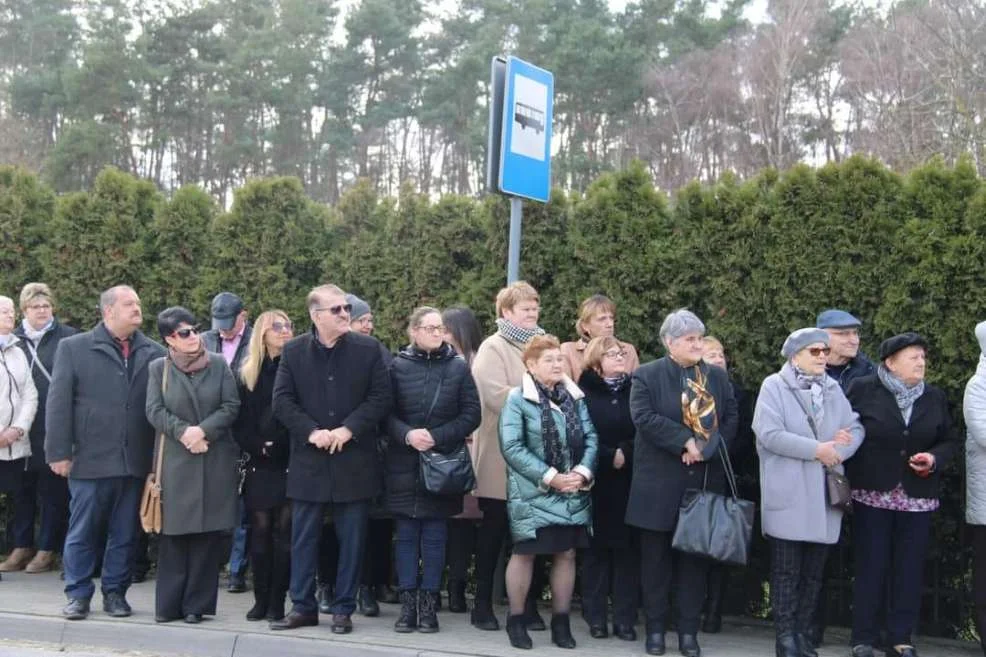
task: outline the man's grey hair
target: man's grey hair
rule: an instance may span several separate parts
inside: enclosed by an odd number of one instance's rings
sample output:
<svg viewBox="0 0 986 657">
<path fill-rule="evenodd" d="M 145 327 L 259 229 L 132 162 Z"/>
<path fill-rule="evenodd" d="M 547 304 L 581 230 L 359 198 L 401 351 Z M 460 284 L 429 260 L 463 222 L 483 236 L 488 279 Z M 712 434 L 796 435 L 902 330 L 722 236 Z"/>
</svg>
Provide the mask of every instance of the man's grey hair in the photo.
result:
<svg viewBox="0 0 986 657">
<path fill-rule="evenodd" d="M 105 290 L 100 294 L 99 301 L 99 308 L 102 313 L 105 309 L 115 304 L 118 293 L 122 290 L 128 290 L 136 294 L 136 291 L 130 285 L 117 285 Z"/>
<path fill-rule="evenodd" d="M 306 304 L 309 310 L 313 310 L 319 306 L 324 296 L 333 294 L 345 297 L 345 293 L 339 286 L 332 284 L 323 284 L 312 289 L 307 296 L 306 300 Z"/>
<path fill-rule="evenodd" d="M 662 342 L 666 345 L 673 340 L 689 334 L 704 334 L 706 330 L 704 323 L 691 311 L 686 308 L 682 308 L 669 313 L 665 318 L 660 329 L 660 335 Z"/>
</svg>

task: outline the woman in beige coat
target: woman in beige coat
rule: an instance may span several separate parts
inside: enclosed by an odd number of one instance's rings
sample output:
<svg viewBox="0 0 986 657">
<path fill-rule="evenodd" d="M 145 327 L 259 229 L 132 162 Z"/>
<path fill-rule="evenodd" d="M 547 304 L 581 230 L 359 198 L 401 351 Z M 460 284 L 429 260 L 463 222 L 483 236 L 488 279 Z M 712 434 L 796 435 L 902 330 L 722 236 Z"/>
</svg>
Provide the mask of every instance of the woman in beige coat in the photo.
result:
<svg viewBox="0 0 986 657">
<path fill-rule="evenodd" d="M 596 294 L 587 298 L 580 304 L 578 317 L 575 326 L 579 339 L 573 342 L 566 342 L 561 345 L 561 351 L 565 359 L 566 374 L 574 381 L 578 382 L 584 369 L 584 357 L 586 348 L 590 340 L 597 337 L 615 337 L 615 329 L 616 307 L 614 302 L 605 295 Z M 632 374 L 640 365 L 638 354 L 633 344 L 620 340 L 626 355 L 624 362 L 627 374 Z"/>
<path fill-rule="evenodd" d="M 482 404 L 482 420 L 472 446 L 473 462 L 477 480 L 476 494 L 483 517 L 479 528 L 476 555 L 476 574 L 477 586 L 471 623 L 480 630 L 499 630 L 499 624 L 492 608 L 493 578 L 502 543 L 507 536 L 508 522 L 506 507 L 506 465 L 500 450 L 498 432 L 499 417 L 511 389 L 520 386 L 526 369 L 522 356 L 526 344 L 534 337 L 545 333 L 537 324 L 539 315 L 539 296 L 536 290 L 526 282 L 518 281 L 500 290 L 496 298 L 497 332 L 485 339 L 477 351 L 472 368 Z M 537 587 L 532 585 L 529 600 L 529 629 L 544 629 L 543 621 L 537 615 L 532 596 Z"/>
</svg>

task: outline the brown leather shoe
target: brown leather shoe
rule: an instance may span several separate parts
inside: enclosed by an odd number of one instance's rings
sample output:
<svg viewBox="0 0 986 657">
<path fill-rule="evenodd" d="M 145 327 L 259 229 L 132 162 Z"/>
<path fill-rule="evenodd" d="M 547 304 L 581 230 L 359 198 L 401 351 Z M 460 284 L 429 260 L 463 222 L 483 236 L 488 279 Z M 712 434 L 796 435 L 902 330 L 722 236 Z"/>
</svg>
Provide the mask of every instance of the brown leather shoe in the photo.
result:
<svg viewBox="0 0 986 657">
<path fill-rule="evenodd" d="M 275 631 L 295 629 L 300 627 L 313 626 L 317 626 L 319 622 L 317 614 L 304 614 L 294 611 L 290 611 L 283 619 L 272 621 L 269 626 L 270 629 Z"/>
<path fill-rule="evenodd" d="M 33 558 L 25 568 L 25 573 L 41 573 L 53 570 L 55 562 L 55 553 L 51 551 L 42 550 L 37 552 Z"/>
<path fill-rule="evenodd" d="M 0 572 L 14 572 L 24 570 L 34 555 L 34 550 L 31 548 L 15 548 L 9 555 L 6 560 L 0 563 Z"/>
<path fill-rule="evenodd" d="M 353 626 L 350 615 L 342 614 L 334 614 L 332 618 L 331 631 L 336 634 L 346 634 L 352 632 Z"/>
</svg>

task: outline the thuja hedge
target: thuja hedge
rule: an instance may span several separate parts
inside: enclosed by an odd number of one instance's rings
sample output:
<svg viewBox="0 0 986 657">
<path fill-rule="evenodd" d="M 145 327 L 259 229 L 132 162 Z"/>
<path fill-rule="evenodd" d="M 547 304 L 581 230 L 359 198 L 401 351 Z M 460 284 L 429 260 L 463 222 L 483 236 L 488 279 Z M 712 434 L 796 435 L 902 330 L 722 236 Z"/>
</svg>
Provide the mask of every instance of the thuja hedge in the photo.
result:
<svg viewBox="0 0 986 657">
<path fill-rule="evenodd" d="M 520 273 L 542 293 L 543 327 L 570 340 L 577 304 L 587 295 L 602 291 L 618 301 L 618 335 L 636 344 L 646 358 L 660 354 L 658 328 L 664 313 L 686 305 L 699 314 L 727 346 L 736 380 L 751 389 L 780 364 L 779 347 L 790 330 L 811 324 L 818 310 L 836 305 L 863 318 L 863 348 L 873 354 L 881 340 L 904 329 L 924 332 L 931 344 L 929 378 L 945 389 L 958 410 L 963 387 L 980 357 L 972 329 L 986 314 L 984 255 L 986 248 L 986 189 L 968 160 L 951 167 L 937 160 L 902 176 L 875 161 L 856 157 L 817 170 L 802 165 L 782 173 L 770 169 L 745 182 L 728 175 L 713 185 L 691 184 L 670 195 L 655 189 L 642 165 L 602 176 L 582 194 L 555 191 L 547 205 L 526 204 Z M 509 206 L 503 198 L 445 197 L 434 201 L 405 186 L 398 198 L 380 198 L 366 182 L 355 185 L 334 208 L 309 200 L 296 178 L 271 178 L 246 182 L 226 212 L 199 188 L 185 187 L 166 199 L 151 184 L 108 168 L 89 191 L 58 197 L 28 171 L 0 167 L 0 293 L 14 297 L 25 282 L 42 279 L 53 285 L 61 318 L 84 329 L 95 323 L 98 290 L 123 281 L 134 285 L 144 300 L 147 330 L 153 334 L 153 315 L 167 305 L 184 304 L 207 322 L 209 298 L 221 288 L 239 292 L 253 315 L 273 306 L 287 310 L 303 330 L 308 326 L 303 300 L 309 287 L 328 280 L 360 295 L 374 307 L 379 337 L 393 349 L 403 343 L 406 317 L 417 304 L 471 306 L 491 330 L 494 294 L 504 282 Z M 960 463 L 949 477 L 932 556 L 940 586 L 963 592 L 968 564 L 961 540 L 962 479 Z M 946 601 L 945 617 L 927 629 L 954 635 L 966 630 L 968 616 L 963 601 Z"/>
</svg>

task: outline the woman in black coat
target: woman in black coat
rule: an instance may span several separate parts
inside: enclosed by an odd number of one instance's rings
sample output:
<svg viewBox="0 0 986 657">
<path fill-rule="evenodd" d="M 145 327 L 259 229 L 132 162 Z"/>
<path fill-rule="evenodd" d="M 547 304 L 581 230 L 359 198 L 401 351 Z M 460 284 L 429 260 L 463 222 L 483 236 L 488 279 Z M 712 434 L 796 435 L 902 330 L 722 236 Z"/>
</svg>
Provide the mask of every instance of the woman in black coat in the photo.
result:
<svg viewBox="0 0 986 657">
<path fill-rule="evenodd" d="M 679 651 L 686 657 L 698 657 L 701 653 L 697 640 L 701 609 L 705 594 L 709 559 L 672 551 L 671 542 L 682 497 L 687 488 L 701 488 L 707 473 L 708 490 L 725 492 L 725 472 L 718 454 L 720 444 L 727 448 L 736 433 L 737 411 L 726 371 L 702 362 L 704 325 L 692 312 L 683 309 L 669 314 L 661 325 L 660 336 L 668 352 L 667 356 L 642 366 L 633 375 L 630 403 L 631 414 L 637 431 L 634 443 L 633 475 L 626 517 L 627 524 L 640 528 L 641 580 L 647 633 L 645 647 L 648 654 L 664 655 L 666 626 L 673 575 L 678 608 Z"/>
<path fill-rule="evenodd" d="M 607 638 L 607 598 L 611 597 L 613 604 L 613 632 L 618 638 L 629 641 L 637 640 L 634 628 L 639 587 L 639 548 L 635 529 L 624 523 L 631 484 L 634 427 L 630 412 L 630 377 L 627 371 L 627 351 L 622 343 L 613 336 L 593 338 L 584 350 L 584 368 L 578 384 L 584 393 L 589 415 L 599 435 L 599 456 L 595 483 L 591 491 L 593 506 L 593 534 L 589 548 L 582 553 L 582 592 L 583 614 L 590 627 L 590 634 L 595 638 Z"/>
<path fill-rule="evenodd" d="M 427 491 L 420 475 L 420 453 L 430 449 L 448 455 L 462 448 L 467 437 L 479 426 L 481 415 L 479 397 L 468 365 L 444 339 L 445 332 L 440 311 L 423 306 L 411 314 L 408 332 L 412 342 L 395 357 L 391 370 L 395 403 L 388 425 L 389 441 L 385 457 L 386 507 L 396 518 L 396 565 L 402 608 L 394 629 L 399 632 L 438 632 L 435 598 L 440 587 L 445 558 L 448 518 L 462 512 L 462 495 L 436 495 Z M 418 574 L 419 556 L 423 567 L 419 597 Z"/>
<path fill-rule="evenodd" d="M 247 621 L 278 620 L 284 617 L 285 597 L 289 584 L 291 537 L 291 506 L 286 496 L 287 468 L 290 450 L 289 431 L 273 416 L 272 395 L 281 352 L 285 343 L 293 337 L 293 326 L 285 312 L 278 310 L 263 312 L 257 319 L 248 346 L 247 355 L 240 370 L 240 411 L 234 430 L 234 437 L 248 458 L 243 468 L 242 493 L 245 506 L 250 516 L 250 560 L 253 573 L 255 604 L 246 614 Z"/>
<path fill-rule="evenodd" d="M 919 617 L 924 567 L 933 511 L 938 508 L 941 473 L 961 446 L 961 437 L 952 429 L 946 396 L 942 390 L 924 382 L 927 342 L 917 333 L 904 333 L 882 342 L 877 374 L 853 380 L 846 394 L 867 434 L 860 448 L 846 464 L 854 503 L 853 526 L 854 565 L 852 657 L 871 657 L 880 630 L 881 610 L 886 609 L 888 655 L 917 656 L 910 638 Z M 894 595 L 885 601 L 888 584 Z"/>
</svg>

